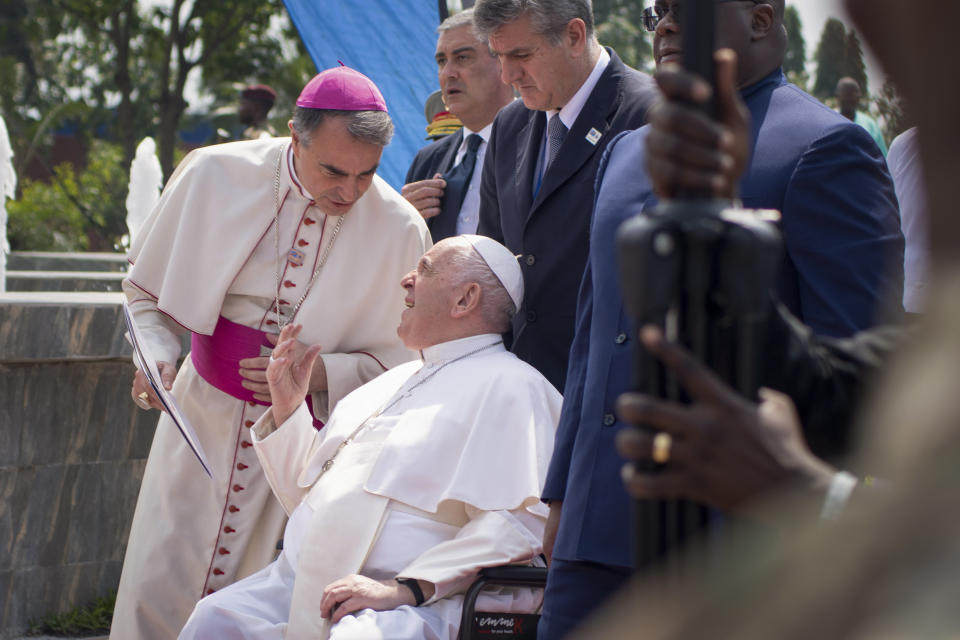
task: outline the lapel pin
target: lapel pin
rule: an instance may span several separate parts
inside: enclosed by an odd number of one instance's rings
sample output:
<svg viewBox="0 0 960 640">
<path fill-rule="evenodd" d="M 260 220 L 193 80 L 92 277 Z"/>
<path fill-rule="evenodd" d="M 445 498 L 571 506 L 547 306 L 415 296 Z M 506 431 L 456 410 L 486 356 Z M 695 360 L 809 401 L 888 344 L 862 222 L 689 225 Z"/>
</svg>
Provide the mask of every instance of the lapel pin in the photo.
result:
<svg viewBox="0 0 960 640">
<path fill-rule="evenodd" d="M 602 136 L 601 132 L 595 128 L 591 128 L 587 134 L 586 134 L 585 138 L 590 144 L 595 146 Z"/>
</svg>

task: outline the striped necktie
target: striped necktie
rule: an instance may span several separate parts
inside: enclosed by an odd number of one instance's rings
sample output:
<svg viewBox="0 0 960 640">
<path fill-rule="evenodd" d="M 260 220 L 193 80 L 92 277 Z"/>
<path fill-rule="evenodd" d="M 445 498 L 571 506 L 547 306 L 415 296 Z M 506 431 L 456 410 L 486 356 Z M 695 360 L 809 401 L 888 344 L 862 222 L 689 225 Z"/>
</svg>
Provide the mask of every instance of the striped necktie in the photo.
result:
<svg viewBox="0 0 960 640">
<path fill-rule="evenodd" d="M 558 113 L 550 119 L 548 126 L 548 154 L 547 169 L 552 164 L 557 155 L 565 137 L 568 131 L 567 127 L 563 123 Z"/>
</svg>

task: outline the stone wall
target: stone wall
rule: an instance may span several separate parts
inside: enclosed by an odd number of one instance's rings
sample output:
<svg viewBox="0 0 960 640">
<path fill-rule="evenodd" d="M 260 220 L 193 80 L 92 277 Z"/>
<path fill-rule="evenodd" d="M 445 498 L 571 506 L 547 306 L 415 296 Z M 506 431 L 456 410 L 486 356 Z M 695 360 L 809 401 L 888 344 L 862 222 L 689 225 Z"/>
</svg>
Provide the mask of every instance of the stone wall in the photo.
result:
<svg viewBox="0 0 960 640">
<path fill-rule="evenodd" d="M 125 340 L 120 295 L 107 293 L 41 294 L 0 293 L 0 638 L 9 638 L 26 629 L 29 620 L 89 603 L 117 587 L 128 531 L 157 415 L 137 410 L 129 395 L 132 366 Z"/>
</svg>

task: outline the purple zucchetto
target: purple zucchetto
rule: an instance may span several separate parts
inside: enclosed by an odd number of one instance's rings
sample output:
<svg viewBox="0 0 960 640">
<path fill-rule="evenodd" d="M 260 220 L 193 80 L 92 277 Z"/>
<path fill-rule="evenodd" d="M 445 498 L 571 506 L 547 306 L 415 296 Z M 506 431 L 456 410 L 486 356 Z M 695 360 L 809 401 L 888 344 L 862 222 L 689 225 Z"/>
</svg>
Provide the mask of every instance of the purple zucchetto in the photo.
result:
<svg viewBox="0 0 960 640">
<path fill-rule="evenodd" d="M 386 103 L 381 93 L 372 80 L 359 72 L 345 66 L 340 66 L 322 71 L 307 83 L 297 100 L 296 105 L 304 108 L 355 111 L 387 111 Z"/>
</svg>

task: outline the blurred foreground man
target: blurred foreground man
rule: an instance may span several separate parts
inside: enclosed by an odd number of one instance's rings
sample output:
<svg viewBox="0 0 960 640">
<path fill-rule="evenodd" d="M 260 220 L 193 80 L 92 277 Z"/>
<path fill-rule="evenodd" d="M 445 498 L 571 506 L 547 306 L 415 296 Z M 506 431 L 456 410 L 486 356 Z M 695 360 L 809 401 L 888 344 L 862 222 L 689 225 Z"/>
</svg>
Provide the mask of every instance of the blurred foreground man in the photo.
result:
<svg viewBox="0 0 960 640">
<path fill-rule="evenodd" d="M 481 177 L 484 157 L 491 132 L 493 120 L 499 110 L 514 99 L 510 86 L 500 81 L 498 63 L 475 33 L 473 25 L 473 9 L 467 9 L 448 18 L 439 26 L 436 59 L 443 101 L 449 111 L 463 123 L 463 128 L 421 149 L 416 155 L 410 167 L 401 193 L 419 210 L 426 220 L 434 242 L 453 235 L 476 232 L 479 219 Z"/>
<path fill-rule="evenodd" d="M 717 3 L 716 10 L 716 45 L 734 50 L 740 62 L 729 67 L 729 86 L 737 87 L 749 112 L 749 147 L 734 155 L 724 148 L 726 172 L 745 178 L 717 184 L 709 178 L 697 185 L 720 198 L 741 199 L 747 208 L 771 208 L 780 210 L 785 249 L 776 288 L 782 303 L 818 334 L 844 336 L 872 325 L 882 300 L 901 297 L 903 242 L 899 229 L 896 197 L 882 156 L 866 132 L 787 82 L 780 67 L 786 48 L 782 0 Z M 623 308 L 615 249 L 615 231 L 631 215 L 652 209 L 658 199 L 677 196 L 674 190 L 655 192 L 650 176 L 642 170 L 650 153 L 682 154 L 686 149 L 675 140 L 645 127 L 612 140 L 597 173 L 597 194 L 590 236 L 590 256 L 580 293 L 578 316 L 555 451 L 543 496 L 552 506 L 544 546 L 552 556 L 541 638 L 559 637 L 631 576 L 631 507 L 620 477 L 622 462 L 615 449 L 615 435 L 624 426 L 613 411 L 618 397 L 631 388 L 635 328 Z M 646 10 L 645 27 L 654 31 L 654 53 L 658 66 L 682 62 L 682 4 L 660 0 Z M 846 444 L 846 431 L 839 426 L 811 443 L 820 455 L 835 454 Z M 775 377 L 787 385 L 790 362 L 773 358 L 760 381 L 771 386 Z M 719 155 L 691 163 L 693 174 L 700 163 L 720 160 Z M 649 111 L 651 122 L 658 117 L 658 105 Z"/>
<path fill-rule="evenodd" d="M 159 366 L 164 385 L 171 389 L 207 453 L 214 479 L 208 478 L 168 416 L 161 416 L 148 460 L 129 539 L 112 626 L 112 637 L 118 640 L 174 639 L 198 599 L 264 567 L 273 557 L 286 515 L 272 494 L 253 451 L 250 428 L 272 402 L 265 375 L 269 353 L 281 328 L 295 321 L 305 324 L 303 339 L 323 346 L 309 377 L 311 412 L 318 427 L 341 398 L 387 369 L 413 357 L 393 331 L 404 306 L 394 286 L 430 244 L 428 231 L 414 208 L 374 174 L 394 128 L 379 90 L 362 74 L 342 66 L 319 74 L 301 92 L 290 126 L 291 137 L 232 143 L 199 149 L 185 158 L 169 181 L 139 241 L 130 251 L 131 270 L 123 285 L 131 309 Z M 142 373 L 136 372 L 131 395 L 142 408 L 160 408 Z M 177 373 L 180 335 L 192 331 L 191 352 Z"/>
<path fill-rule="evenodd" d="M 960 373 L 960 219 L 956 214 L 956 176 L 960 170 L 956 149 L 960 141 L 960 81 L 956 68 L 940 64 L 960 55 L 954 26 L 960 18 L 960 4 L 938 5 L 935 18 L 903 12 L 897 0 L 847 0 L 846 5 L 860 32 L 915 110 L 930 218 L 931 265 L 929 305 L 915 335 L 886 370 L 886 378 L 861 420 L 863 430 L 855 466 L 884 476 L 888 481 L 883 488 L 858 487 L 836 523 L 791 524 L 796 535 L 785 537 L 767 554 L 751 544 L 706 575 L 698 570 L 681 584 L 674 575 L 673 588 L 663 589 L 663 581 L 624 592 L 613 609 L 604 612 L 580 637 L 589 639 L 624 637 L 642 625 L 646 639 L 753 638 L 852 640 L 883 638 L 954 638 L 960 636 L 958 571 L 960 567 L 960 522 L 956 511 L 960 446 L 960 407 L 955 381 Z M 777 492 L 769 503 L 792 507 L 788 495 Z"/>
<path fill-rule="evenodd" d="M 447 239 L 431 249 L 402 281 L 407 303 L 397 331 L 407 348 L 421 352 L 421 359 L 396 367 L 352 393 L 339 404 L 323 432 L 314 430 L 304 399 L 317 346 L 301 351 L 296 340 L 298 326 L 285 329 L 267 373 L 274 405 L 253 427 L 252 440 L 271 486 L 289 514 L 281 557 L 258 573 L 200 601 L 180 639 L 332 639 L 454 640 L 458 632 L 462 595 L 480 568 L 507 563 L 530 563 L 539 553 L 545 510 L 538 498 L 562 398 L 538 372 L 505 350 L 501 335 L 524 296 L 520 268 L 511 252 L 488 238 L 468 235 Z M 530 610 L 536 607 L 528 591 L 501 595 L 493 610 Z"/>
</svg>

